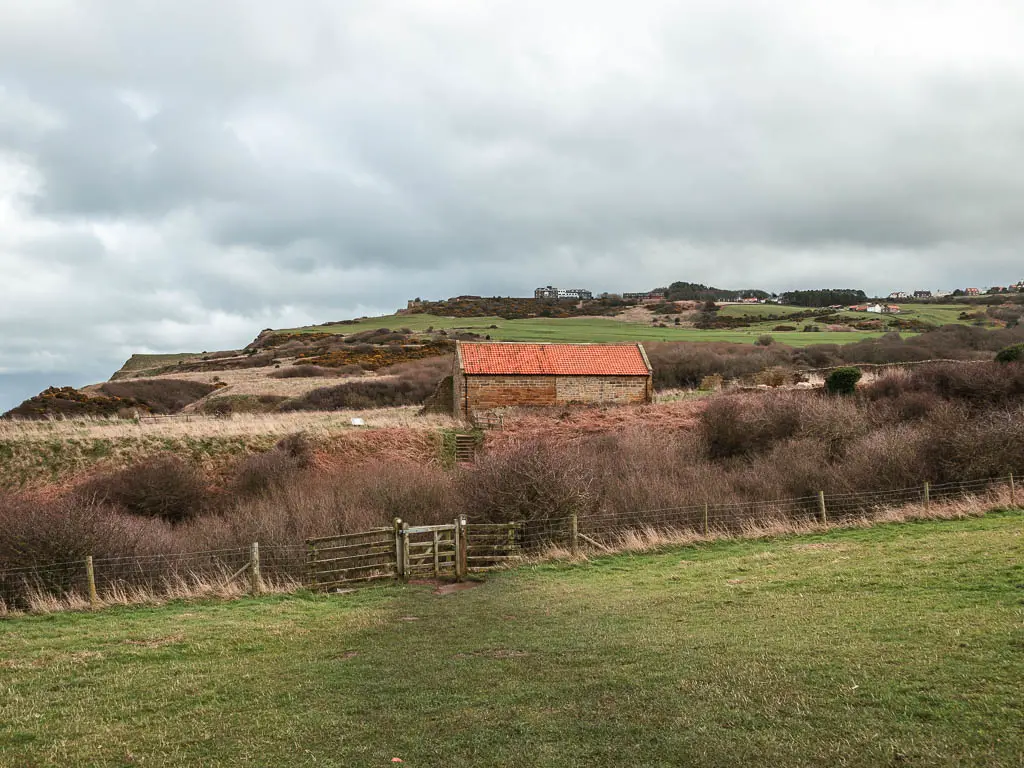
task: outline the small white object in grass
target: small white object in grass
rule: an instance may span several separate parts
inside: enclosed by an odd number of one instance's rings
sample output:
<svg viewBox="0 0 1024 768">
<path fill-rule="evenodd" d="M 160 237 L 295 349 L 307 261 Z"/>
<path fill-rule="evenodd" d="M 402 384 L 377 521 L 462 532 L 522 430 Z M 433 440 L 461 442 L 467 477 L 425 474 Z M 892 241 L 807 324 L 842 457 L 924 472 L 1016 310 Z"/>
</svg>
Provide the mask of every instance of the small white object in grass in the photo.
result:
<svg viewBox="0 0 1024 768">
<path fill-rule="evenodd" d="M 351 419 L 351 424 L 354 426 L 364 426 L 365 422 L 363 418 L 356 417 Z"/>
</svg>

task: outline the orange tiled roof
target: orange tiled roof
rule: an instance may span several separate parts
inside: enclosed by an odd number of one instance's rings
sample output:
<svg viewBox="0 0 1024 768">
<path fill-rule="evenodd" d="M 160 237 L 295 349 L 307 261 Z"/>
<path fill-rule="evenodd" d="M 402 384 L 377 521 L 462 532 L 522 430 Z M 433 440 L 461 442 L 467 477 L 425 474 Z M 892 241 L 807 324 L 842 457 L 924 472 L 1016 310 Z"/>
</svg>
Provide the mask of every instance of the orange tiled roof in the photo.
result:
<svg viewBox="0 0 1024 768">
<path fill-rule="evenodd" d="M 604 375 L 645 376 L 650 373 L 639 345 L 492 343 L 459 343 L 462 367 L 465 374 L 571 375 Z"/>
</svg>

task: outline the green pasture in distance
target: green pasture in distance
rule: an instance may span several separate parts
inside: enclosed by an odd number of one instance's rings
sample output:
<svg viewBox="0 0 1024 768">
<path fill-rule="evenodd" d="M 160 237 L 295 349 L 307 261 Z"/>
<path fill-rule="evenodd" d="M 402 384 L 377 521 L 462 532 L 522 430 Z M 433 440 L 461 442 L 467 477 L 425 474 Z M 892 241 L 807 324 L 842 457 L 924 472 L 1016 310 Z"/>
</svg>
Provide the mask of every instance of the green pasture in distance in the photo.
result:
<svg viewBox="0 0 1024 768">
<path fill-rule="evenodd" d="M 753 343 L 762 335 L 771 334 L 777 342 L 799 347 L 814 344 L 843 344 L 879 336 L 882 332 L 771 332 L 771 324 L 761 324 L 749 328 L 729 330 L 703 330 L 670 326 L 661 328 L 642 323 L 633 323 L 607 318 L 536 318 L 509 320 L 496 317 L 455 318 L 414 314 L 385 316 L 360 320 L 356 323 L 291 329 L 300 333 L 323 332 L 347 334 L 382 328 L 396 329 L 407 328 L 413 331 L 424 331 L 428 328 L 467 331 L 490 336 L 492 340 L 535 342 L 584 342 L 675 341 Z"/>
</svg>

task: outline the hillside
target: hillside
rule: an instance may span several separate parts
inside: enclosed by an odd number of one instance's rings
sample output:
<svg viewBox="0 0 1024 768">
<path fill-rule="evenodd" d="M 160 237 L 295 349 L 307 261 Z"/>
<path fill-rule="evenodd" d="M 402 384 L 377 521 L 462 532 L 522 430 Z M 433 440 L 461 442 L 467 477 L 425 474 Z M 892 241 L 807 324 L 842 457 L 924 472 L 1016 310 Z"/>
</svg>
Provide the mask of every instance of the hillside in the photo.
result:
<svg viewBox="0 0 1024 768">
<path fill-rule="evenodd" d="M 445 302 L 425 303 L 393 315 L 342 321 L 294 329 L 264 330 L 244 349 L 197 353 L 134 355 L 106 382 L 78 389 L 51 388 L 5 414 L 17 418 L 97 416 L 171 415 L 181 413 L 263 413 L 322 407 L 336 408 L 405 405 L 424 402 L 447 373 L 444 363 L 458 339 L 477 340 L 615 343 L 637 341 L 682 345 L 707 345 L 708 353 L 737 357 L 759 344 L 774 351 L 764 356 L 762 368 L 780 366 L 796 370 L 853 362 L 882 362 L 930 358 L 983 359 L 1021 334 L 1000 329 L 1015 322 L 1012 307 L 906 304 L 899 315 L 872 315 L 862 312 L 757 304 L 725 304 L 715 307 L 689 301 L 669 301 L 632 307 L 602 299 L 584 303 L 462 298 Z M 655 381 L 693 387 L 701 377 L 659 377 Z M 706 369 L 702 375 L 716 374 L 734 378 L 733 366 Z M 554 308 L 567 315 L 560 317 L 521 317 Z M 348 388 L 325 397 L 311 393 L 344 385 Z M 602 316 L 583 315 L 588 306 L 600 309 Z M 985 341 L 975 338 L 981 329 L 994 332 Z M 459 316 L 430 315 L 432 311 L 458 311 Z M 506 315 L 475 315 L 494 310 Z M 903 341 L 892 341 L 891 333 L 899 333 Z M 945 331 L 962 328 L 960 336 Z M 916 347 L 914 337 L 924 334 Z"/>
</svg>

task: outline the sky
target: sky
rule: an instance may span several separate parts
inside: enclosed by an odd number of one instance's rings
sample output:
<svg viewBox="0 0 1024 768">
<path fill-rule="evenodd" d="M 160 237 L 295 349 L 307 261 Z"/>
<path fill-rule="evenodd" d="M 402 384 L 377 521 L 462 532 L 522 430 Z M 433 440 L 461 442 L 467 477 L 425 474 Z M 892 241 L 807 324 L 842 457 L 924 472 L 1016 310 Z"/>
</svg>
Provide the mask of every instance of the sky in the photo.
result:
<svg viewBox="0 0 1024 768">
<path fill-rule="evenodd" d="M 0 411 L 49 385 L 79 385 L 107 378 L 133 352 L 199 351 L 241 347 L 262 330 L 390 312 L 413 297 L 528 295 L 539 285 L 636 292 L 680 280 L 771 290 L 850 286 L 874 293 L 1001 284 L 1024 279 L 1024 8 L 1020 0 L 659 0 L 461 1 L 216 0 L 0 0 Z"/>
</svg>

